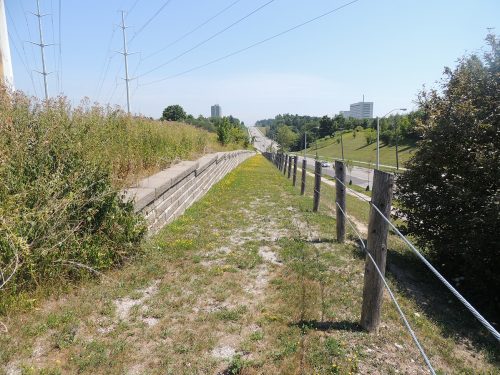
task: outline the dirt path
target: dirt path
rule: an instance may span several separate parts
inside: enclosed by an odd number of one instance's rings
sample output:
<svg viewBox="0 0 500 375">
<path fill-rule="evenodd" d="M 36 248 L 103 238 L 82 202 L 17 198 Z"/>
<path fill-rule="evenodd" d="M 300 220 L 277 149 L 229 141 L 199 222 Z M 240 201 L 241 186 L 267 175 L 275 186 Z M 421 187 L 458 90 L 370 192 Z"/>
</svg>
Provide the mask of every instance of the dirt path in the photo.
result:
<svg viewBox="0 0 500 375">
<path fill-rule="evenodd" d="M 9 329 L 8 334 L 0 335 L 0 373 L 13 374 L 33 373 L 138 374 L 381 374 L 396 372 L 422 374 L 426 372 L 392 305 L 386 302 L 380 335 L 367 335 L 358 327 L 364 263 L 353 244 L 337 245 L 334 238 L 335 223 L 324 206 L 319 213 L 311 213 L 311 195 L 302 196 L 261 156 L 247 161 L 231 173 L 182 216 L 145 244 L 142 256 L 123 268 L 107 273 L 107 279 L 88 281 L 48 301 L 33 301 L 36 307 L 24 313 L 16 313 L 1 319 Z M 441 337 L 436 326 L 401 295 L 403 308 L 418 314 L 409 316 L 414 324 L 418 320 L 417 333 L 426 333 L 425 346 L 432 346 L 432 360 L 447 374 L 456 368 L 469 369 L 472 365 L 489 370 L 482 353 L 447 353 L 451 339 Z"/>
</svg>

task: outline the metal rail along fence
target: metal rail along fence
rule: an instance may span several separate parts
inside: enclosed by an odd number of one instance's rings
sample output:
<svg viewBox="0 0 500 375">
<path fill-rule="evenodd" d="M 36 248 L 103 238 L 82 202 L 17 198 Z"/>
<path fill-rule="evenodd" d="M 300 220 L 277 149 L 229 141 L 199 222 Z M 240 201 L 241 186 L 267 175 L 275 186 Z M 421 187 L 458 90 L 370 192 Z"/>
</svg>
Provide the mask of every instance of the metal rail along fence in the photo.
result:
<svg viewBox="0 0 500 375">
<path fill-rule="evenodd" d="M 384 287 L 386 289 L 400 316 L 405 327 L 411 336 L 423 359 L 430 373 L 436 374 L 433 366 L 404 313 L 385 277 L 387 250 L 387 238 L 390 230 L 403 241 L 407 248 L 414 253 L 437 278 L 473 315 L 493 336 L 500 344 L 500 334 L 440 273 L 422 254 L 420 250 L 397 228 L 390 218 L 394 186 L 394 175 L 380 170 L 374 170 L 373 186 L 371 199 L 350 188 L 346 183 L 346 163 L 338 160 L 335 163 L 336 236 L 339 243 L 345 242 L 346 224 L 350 227 L 355 234 L 366 256 L 364 277 L 363 298 L 360 325 L 369 332 L 377 332 L 381 321 L 381 311 Z M 347 191 L 370 206 L 367 241 L 365 241 L 353 221 L 347 214 L 346 203 L 346 195 Z M 288 166 L 293 162 L 294 178 L 293 183 L 296 187 L 296 177 L 298 160 L 298 156 L 290 156 L 280 152 L 276 153 L 266 152 L 262 154 L 285 174 Z M 314 172 L 313 211 L 318 211 L 321 192 L 322 170 L 321 161 L 315 160 Z M 302 160 L 302 171 L 301 194 L 305 193 L 307 169 L 307 159 Z"/>
</svg>

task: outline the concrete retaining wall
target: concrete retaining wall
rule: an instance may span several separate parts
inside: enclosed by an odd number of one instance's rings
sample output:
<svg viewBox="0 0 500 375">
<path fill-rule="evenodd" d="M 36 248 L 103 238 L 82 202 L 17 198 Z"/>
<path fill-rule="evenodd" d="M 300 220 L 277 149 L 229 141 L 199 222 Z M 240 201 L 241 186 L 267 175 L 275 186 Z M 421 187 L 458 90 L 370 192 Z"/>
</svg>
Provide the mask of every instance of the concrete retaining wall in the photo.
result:
<svg viewBox="0 0 500 375">
<path fill-rule="evenodd" d="M 255 153 L 250 151 L 234 151 L 206 155 L 196 161 L 185 161 L 140 181 L 136 186 L 124 190 L 124 201 L 133 200 L 135 211 L 143 214 L 146 218 L 150 234 L 155 233 L 165 225 L 181 215 L 192 204 L 204 195 L 211 187 L 242 162 Z"/>
</svg>

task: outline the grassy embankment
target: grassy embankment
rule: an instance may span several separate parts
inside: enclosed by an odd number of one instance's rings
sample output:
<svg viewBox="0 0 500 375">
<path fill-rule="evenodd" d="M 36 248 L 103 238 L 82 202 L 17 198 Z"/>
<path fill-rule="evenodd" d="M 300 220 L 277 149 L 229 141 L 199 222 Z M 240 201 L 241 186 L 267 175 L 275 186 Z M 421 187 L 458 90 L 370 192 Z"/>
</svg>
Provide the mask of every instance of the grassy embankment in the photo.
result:
<svg viewBox="0 0 500 375">
<path fill-rule="evenodd" d="M 4 320 L 10 333 L 0 336 L 0 361 L 10 369 L 24 369 L 26 373 L 44 369 L 45 373 L 165 373 L 182 374 L 205 373 L 249 374 L 292 373 L 340 374 L 357 373 L 396 373 L 427 374 L 424 365 L 393 305 L 387 298 L 384 302 L 381 332 L 377 335 L 367 335 L 358 325 L 361 302 L 364 260 L 354 242 L 339 246 L 334 239 L 335 222 L 332 216 L 334 190 L 324 185 L 320 213 L 312 213 L 311 180 L 305 198 L 267 161 L 258 156 L 245 162 L 218 184 L 180 218 L 163 230 L 146 244 L 144 257 L 122 268 L 108 272 L 102 282 L 88 281 L 73 293 L 45 304 L 33 312 L 6 316 Z M 496 369 L 490 362 L 495 354 L 469 337 L 465 340 L 460 330 L 477 335 L 477 326 L 455 325 L 456 321 L 466 320 L 462 311 L 446 300 L 439 303 L 435 289 L 421 289 L 428 284 L 417 279 L 403 256 L 398 258 L 391 252 L 389 263 L 397 259 L 405 277 L 402 281 L 389 270 L 389 281 L 435 366 L 443 373 L 493 373 Z M 359 222 L 367 219 L 367 207 L 354 198 L 348 196 L 346 205 Z"/>
<path fill-rule="evenodd" d="M 177 123 L 162 123 L 142 118 L 130 118 L 116 108 L 103 108 L 86 104 L 73 110 L 63 98 L 49 102 L 48 106 L 17 93 L 12 95 L 3 93 L 0 97 L 0 269 L 2 273 L 0 284 L 14 271 L 13 276 L 0 291 L 0 313 L 13 303 L 28 303 L 37 298 L 30 294 L 25 297 L 15 298 L 24 292 L 42 289 L 48 285 L 59 286 L 87 274 L 86 266 L 101 270 L 123 263 L 124 259 L 136 253 L 144 231 L 141 218 L 133 214 L 131 205 L 121 203 L 119 189 L 132 184 L 140 178 L 166 167 L 177 160 L 195 158 L 207 152 L 223 150 L 216 142 L 216 135 L 190 126 Z"/>
<path fill-rule="evenodd" d="M 371 164 L 372 169 L 376 162 L 376 142 L 367 146 L 365 136 L 366 130 L 356 132 L 356 137 L 353 137 L 353 131 L 343 133 L 344 155 L 345 160 L 360 161 L 364 163 L 353 163 L 366 168 Z M 334 137 L 321 139 L 317 143 L 319 159 L 331 161 L 342 157 L 342 152 L 339 134 Z M 396 149 L 394 145 L 387 145 L 381 142 L 380 153 L 380 164 L 391 166 L 396 166 Z M 399 159 L 400 167 L 404 167 L 404 163 L 410 158 L 411 154 L 415 148 L 415 145 L 403 143 L 399 145 Z M 306 151 L 307 155 L 314 157 L 316 153 L 316 147 L 315 143 L 311 143 Z"/>
</svg>

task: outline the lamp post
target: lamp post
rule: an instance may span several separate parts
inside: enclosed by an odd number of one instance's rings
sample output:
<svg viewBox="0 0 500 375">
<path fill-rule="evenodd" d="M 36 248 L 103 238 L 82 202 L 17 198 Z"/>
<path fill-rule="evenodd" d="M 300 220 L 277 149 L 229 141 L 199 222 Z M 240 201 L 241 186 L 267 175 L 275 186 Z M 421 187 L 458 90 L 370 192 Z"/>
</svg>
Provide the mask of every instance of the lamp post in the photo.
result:
<svg viewBox="0 0 500 375">
<path fill-rule="evenodd" d="M 343 139 L 343 128 L 340 133 L 341 143 L 341 150 L 342 160 L 344 160 L 344 154 Z"/>
<path fill-rule="evenodd" d="M 315 128 L 317 131 L 315 143 L 316 152 L 316 156 L 315 159 L 318 160 L 318 153 L 317 140 L 319 136 L 319 131 L 320 127 L 319 126 Z"/>
<path fill-rule="evenodd" d="M 306 158 L 306 154 L 307 142 L 307 132 L 305 128 L 304 131 L 304 159 Z"/>
<path fill-rule="evenodd" d="M 379 169 L 380 163 L 380 142 L 379 138 L 380 134 L 380 119 L 381 118 L 377 117 L 377 144 L 376 163 L 376 169 Z M 408 109 L 404 108 L 396 108 L 394 109 L 393 109 L 383 116 L 382 115 L 382 119 L 389 115 L 390 114 L 395 111 L 405 111 Z"/>
</svg>

